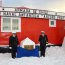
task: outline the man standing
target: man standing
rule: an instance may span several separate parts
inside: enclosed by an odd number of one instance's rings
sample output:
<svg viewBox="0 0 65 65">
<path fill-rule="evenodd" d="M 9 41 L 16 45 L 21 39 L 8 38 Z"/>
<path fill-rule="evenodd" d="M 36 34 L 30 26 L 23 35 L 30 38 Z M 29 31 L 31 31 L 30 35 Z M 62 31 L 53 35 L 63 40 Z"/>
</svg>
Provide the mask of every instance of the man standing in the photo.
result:
<svg viewBox="0 0 65 65">
<path fill-rule="evenodd" d="M 13 33 L 11 37 L 10 35 L 9 42 L 9 47 L 11 48 L 12 58 L 16 58 L 17 46 L 19 42 L 18 43 L 18 39 L 16 33 Z"/>
<path fill-rule="evenodd" d="M 45 58 L 45 53 L 46 47 L 46 43 L 48 43 L 48 39 L 47 36 L 44 31 L 41 31 L 41 35 L 39 37 L 40 46 L 41 56 L 44 56 Z"/>
</svg>

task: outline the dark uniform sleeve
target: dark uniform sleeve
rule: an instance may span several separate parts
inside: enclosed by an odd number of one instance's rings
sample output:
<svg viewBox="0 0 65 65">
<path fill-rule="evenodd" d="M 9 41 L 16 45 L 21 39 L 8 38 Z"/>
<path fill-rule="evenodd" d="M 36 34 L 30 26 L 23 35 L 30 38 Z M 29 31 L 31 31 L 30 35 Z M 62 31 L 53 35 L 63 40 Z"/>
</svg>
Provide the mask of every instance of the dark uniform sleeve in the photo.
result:
<svg viewBox="0 0 65 65">
<path fill-rule="evenodd" d="M 41 39 L 41 36 L 40 34 L 38 42 L 39 41 L 40 43 Z"/>
<path fill-rule="evenodd" d="M 47 35 L 45 35 L 46 39 L 46 43 L 48 43 L 48 39 Z"/>
<path fill-rule="evenodd" d="M 11 47 L 11 37 L 10 35 L 9 42 L 9 47 Z"/>
<path fill-rule="evenodd" d="M 46 34 L 46 40 L 48 43 L 48 38 Z"/>
<path fill-rule="evenodd" d="M 17 42 L 17 46 L 19 44 L 18 37 L 16 35 Z"/>
</svg>

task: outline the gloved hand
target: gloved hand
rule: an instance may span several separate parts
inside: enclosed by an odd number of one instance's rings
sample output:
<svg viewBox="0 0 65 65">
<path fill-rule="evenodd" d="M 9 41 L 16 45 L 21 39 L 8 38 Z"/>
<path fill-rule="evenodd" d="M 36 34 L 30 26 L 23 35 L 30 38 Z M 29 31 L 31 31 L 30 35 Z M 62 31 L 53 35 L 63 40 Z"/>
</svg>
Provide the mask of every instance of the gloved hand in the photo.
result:
<svg viewBox="0 0 65 65">
<path fill-rule="evenodd" d="M 21 45 L 16 46 L 19 47 Z"/>
<path fill-rule="evenodd" d="M 9 47 L 9 49 L 12 49 L 12 47 Z"/>
<path fill-rule="evenodd" d="M 45 43 L 48 44 L 48 42 Z"/>
</svg>

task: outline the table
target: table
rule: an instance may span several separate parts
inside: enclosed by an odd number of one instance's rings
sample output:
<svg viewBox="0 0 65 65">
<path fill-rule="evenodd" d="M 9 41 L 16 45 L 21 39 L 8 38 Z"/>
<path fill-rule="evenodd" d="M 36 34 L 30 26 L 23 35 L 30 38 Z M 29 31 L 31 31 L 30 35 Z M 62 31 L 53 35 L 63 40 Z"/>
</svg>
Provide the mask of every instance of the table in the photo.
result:
<svg viewBox="0 0 65 65">
<path fill-rule="evenodd" d="M 28 50 L 21 47 L 18 47 L 17 50 L 17 58 L 23 57 L 27 57 L 31 56 L 35 57 L 39 57 L 39 52 L 37 46 L 36 48 L 32 50 Z"/>
</svg>

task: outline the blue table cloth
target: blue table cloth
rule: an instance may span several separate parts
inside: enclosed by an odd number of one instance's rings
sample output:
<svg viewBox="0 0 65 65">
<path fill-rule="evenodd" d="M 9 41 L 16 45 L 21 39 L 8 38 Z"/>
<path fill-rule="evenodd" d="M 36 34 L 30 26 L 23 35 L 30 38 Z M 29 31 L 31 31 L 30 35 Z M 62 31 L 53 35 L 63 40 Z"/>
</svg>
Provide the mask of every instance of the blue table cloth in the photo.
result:
<svg viewBox="0 0 65 65">
<path fill-rule="evenodd" d="M 17 50 L 17 58 L 24 57 L 34 56 L 35 57 L 39 57 L 39 52 L 37 46 L 36 48 L 32 50 L 28 50 L 21 47 L 18 47 Z"/>
</svg>

